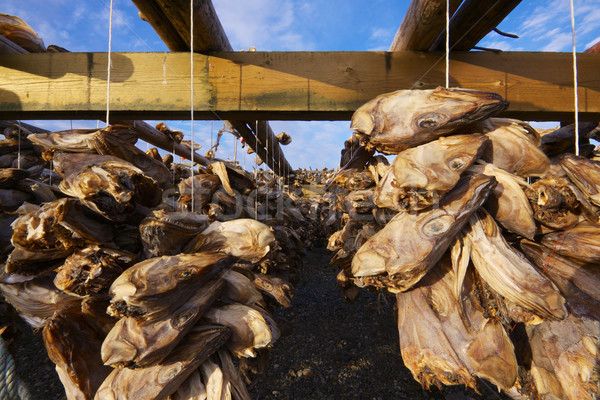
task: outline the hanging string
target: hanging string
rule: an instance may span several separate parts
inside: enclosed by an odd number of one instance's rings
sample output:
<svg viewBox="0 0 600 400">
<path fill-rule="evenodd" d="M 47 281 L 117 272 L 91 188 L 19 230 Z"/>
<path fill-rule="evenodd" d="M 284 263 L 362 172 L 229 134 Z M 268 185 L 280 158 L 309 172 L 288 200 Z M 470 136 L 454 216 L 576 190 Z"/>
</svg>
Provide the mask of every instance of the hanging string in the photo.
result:
<svg viewBox="0 0 600 400">
<path fill-rule="evenodd" d="M 255 214 L 256 220 L 259 220 L 258 213 L 258 195 L 259 191 L 258 178 L 258 164 L 256 163 L 256 159 L 255 157 L 256 169 L 255 167 L 256 187 L 255 208 Z M 255 123 L 255 134 L 256 140 L 255 153 L 258 158 L 258 133 L 257 135 L 258 129 L 258 120 L 256 120 Z"/>
<path fill-rule="evenodd" d="M 574 7 L 573 0 L 570 0 L 571 21 L 572 35 L 572 46 L 573 68 L 574 99 L 575 121 L 575 154 L 579 156 L 579 134 L 578 111 L 578 90 L 577 67 L 576 42 L 575 31 L 575 26 Z"/>
<path fill-rule="evenodd" d="M 194 48 L 193 44 L 194 34 L 193 35 L 194 29 L 193 7 L 194 1 L 190 0 L 190 97 L 191 109 L 190 113 L 191 123 L 191 191 L 192 195 L 191 200 L 191 211 L 195 212 L 195 205 L 194 198 L 195 200 L 194 179 L 194 156 L 195 152 L 194 137 L 194 68 L 193 70 L 194 62 Z"/>
<path fill-rule="evenodd" d="M 450 41 L 449 36 L 450 14 L 449 10 L 450 6 L 450 0 L 446 0 L 446 35 L 445 40 L 446 38 L 445 45 L 445 87 L 449 89 L 449 62 L 450 44 L 449 46 Z"/>
<path fill-rule="evenodd" d="M 22 129 L 21 128 L 21 124 L 19 120 L 18 123 L 18 131 L 17 135 L 18 141 L 18 149 L 17 168 L 20 169 L 21 169 L 21 133 Z"/>
<path fill-rule="evenodd" d="M 234 164 L 237 165 L 237 152 L 238 138 L 234 135 L 233 134 L 234 140 Z"/>
<path fill-rule="evenodd" d="M 110 97 L 111 63 L 111 53 L 112 31 L 113 4 L 113 0 L 110 1 L 109 23 L 109 27 L 108 50 L 107 73 L 107 85 L 106 108 L 106 126 L 109 127 L 109 101 Z"/>
</svg>

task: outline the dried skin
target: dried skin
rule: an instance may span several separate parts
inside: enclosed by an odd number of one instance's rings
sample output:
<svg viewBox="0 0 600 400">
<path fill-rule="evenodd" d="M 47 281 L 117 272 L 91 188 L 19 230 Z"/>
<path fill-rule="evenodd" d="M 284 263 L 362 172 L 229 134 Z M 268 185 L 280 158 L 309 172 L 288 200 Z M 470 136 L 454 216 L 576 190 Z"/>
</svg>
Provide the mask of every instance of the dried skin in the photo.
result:
<svg viewBox="0 0 600 400">
<path fill-rule="evenodd" d="M 36 33 L 33 28 L 20 18 L 16 16 L 0 13 L 0 35 L 4 37 L 30 52 L 35 53 L 41 53 L 45 52 L 45 48 L 43 40 Z"/>
<path fill-rule="evenodd" d="M 379 278 L 373 275 L 388 274 L 382 277 L 384 283 L 397 291 L 407 290 L 420 280 L 441 257 L 456 235 L 467 221 L 470 215 L 478 209 L 496 185 L 495 178 L 482 175 L 465 178 L 440 202 L 438 207 L 418 212 L 400 212 L 381 230 L 369 238 L 357 252 L 352 261 L 352 274 L 367 284 L 376 284 Z"/>
<path fill-rule="evenodd" d="M 551 249 L 543 245 L 531 241 L 523 240 L 521 243 L 521 247 L 525 254 L 533 261 L 535 266 L 545 275 L 552 280 L 559 289 L 567 301 L 566 305 L 570 312 L 575 312 L 576 314 L 599 320 L 600 320 L 600 308 L 597 306 L 600 301 L 600 270 L 593 266 L 587 266 L 578 264 L 558 254 Z"/>
<path fill-rule="evenodd" d="M 44 341 L 49 357 L 59 368 L 65 372 L 61 380 L 68 379 L 66 387 L 73 386 L 83 393 L 86 399 L 93 398 L 97 390 L 111 371 L 110 367 L 103 366 L 100 356 L 100 347 L 104 336 L 88 323 L 78 307 L 68 309 L 65 309 L 55 314 L 43 330 Z"/>
<path fill-rule="evenodd" d="M 80 296 L 97 295 L 101 293 L 107 293 L 110 286 L 115 279 L 129 266 L 138 259 L 134 254 L 106 248 L 102 248 L 94 245 L 76 252 L 69 256 L 65 261 L 57 270 L 57 274 L 53 281 L 56 287 L 68 293 Z"/>
<path fill-rule="evenodd" d="M 219 280 L 210 282 L 197 288 L 196 293 L 179 308 L 172 313 L 162 318 L 149 320 L 126 317 L 120 319 L 106 337 L 102 345 L 102 359 L 107 366 L 135 368 L 151 366 L 159 363 L 168 356 L 173 349 L 182 339 L 211 306 L 221 293 L 224 285 L 223 281 Z"/>
<path fill-rule="evenodd" d="M 475 267 L 482 278 L 495 291 L 508 300 L 533 312 L 543 318 L 552 319 L 563 319 L 567 314 L 564 304 L 565 300 L 552 282 L 538 271 L 522 254 L 508 244 L 501 234 L 500 229 L 488 213 L 480 212 L 471 217 L 469 227 L 466 231 L 466 238 L 471 241 L 471 258 Z"/>
<path fill-rule="evenodd" d="M 199 369 L 197 369 L 178 387 L 176 392 L 168 398 L 171 400 L 207 400 L 207 396 L 206 389 L 202 380 Z"/>
<path fill-rule="evenodd" d="M 233 362 L 230 354 L 227 350 L 222 348 L 217 353 L 221 370 L 226 380 L 230 382 L 231 385 L 232 397 L 237 400 L 251 400 L 250 394 L 249 394 L 244 381 Z"/>
<path fill-rule="evenodd" d="M 580 204 L 576 195 L 571 188 L 567 179 L 559 177 L 550 176 L 535 182 L 526 190 L 526 194 L 529 200 L 533 210 L 533 215 L 535 219 L 544 225 L 554 229 L 565 229 L 579 222 L 580 212 L 578 208 Z"/>
<path fill-rule="evenodd" d="M 259 273 L 254 273 L 253 283 L 258 290 L 272 298 L 279 304 L 284 307 L 287 307 L 291 306 L 294 290 L 292 285 L 287 281 L 279 277 L 272 275 L 267 275 Z"/>
<path fill-rule="evenodd" d="M 401 210 L 419 210 L 436 203 L 441 197 L 455 186 L 463 172 L 479 157 L 488 141 L 484 135 L 478 134 L 471 135 L 459 135 L 440 138 L 436 140 L 401 152 L 397 155 L 392 164 L 393 177 L 389 185 L 400 190 L 394 193 L 393 200 L 397 201 L 394 208 Z"/>
<path fill-rule="evenodd" d="M 31 204 L 27 204 L 20 208 L 19 214 L 22 214 L 12 224 L 14 232 L 12 239 L 13 245 L 22 249 L 32 251 L 55 250 L 68 250 L 83 246 L 89 243 L 106 243 L 112 239 L 113 231 L 109 225 L 102 222 L 100 217 L 95 215 L 75 199 L 64 198 L 44 204 L 40 207 Z"/>
<path fill-rule="evenodd" d="M 506 108 L 508 103 L 495 93 L 456 88 L 447 89 L 439 87 L 432 90 L 401 90 L 381 95 L 359 107 L 353 114 L 351 128 L 367 136 L 369 145 L 381 152 L 391 154 L 434 140 L 441 136 L 447 135 L 461 127 L 475 121 L 486 118 L 493 114 Z"/>
<path fill-rule="evenodd" d="M 159 256 L 172 255 L 179 254 L 185 245 L 195 236 L 208 227 L 209 223 L 208 217 L 204 215 L 184 212 L 169 212 L 162 210 L 155 210 L 139 224 L 140 235 L 144 248 L 144 254 L 149 258 Z"/>
<path fill-rule="evenodd" d="M 231 395 L 230 388 L 228 380 L 224 376 L 222 371 L 219 365 L 208 358 L 199 368 L 206 390 L 207 396 L 207 400 L 231 400 Z"/>
<path fill-rule="evenodd" d="M 596 263 L 600 262 L 600 225 L 584 221 L 568 229 L 561 232 L 554 232 L 544 235 L 541 242 L 548 247 L 553 249 L 560 254 L 578 260 L 585 262 Z"/>
<path fill-rule="evenodd" d="M 491 118 L 481 122 L 476 125 L 480 132 L 486 132 L 486 136 L 491 140 L 491 144 L 484 153 L 482 159 L 506 171 L 522 177 L 536 176 L 541 177 L 547 172 L 550 166 L 550 162 L 548 158 L 540 149 L 540 138 L 538 133 L 530 126 L 524 122 L 516 120 L 497 118 Z"/>
<path fill-rule="evenodd" d="M 273 247 L 275 243 L 275 238 L 270 227 L 263 223 L 252 219 L 238 219 L 236 220 L 221 222 L 215 221 L 206 229 L 194 239 L 193 239 L 184 247 L 184 252 L 193 253 L 201 250 L 207 246 L 210 246 L 213 241 L 217 241 L 218 243 L 216 248 L 220 251 L 224 252 L 252 263 L 256 263 L 262 259 Z"/>
<path fill-rule="evenodd" d="M 533 358 L 532 363 L 532 374 L 535 379 L 536 387 L 543 388 L 556 395 L 563 393 L 569 400 L 580 399 L 595 399 L 600 392 L 599 381 L 600 363 L 598 341 L 600 334 L 600 325 L 599 321 L 571 316 L 562 321 L 546 322 L 528 329 Z M 540 371 L 534 375 L 533 370 L 534 365 Z"/>
<path fill-rule="evenodd" d="M 114 281 L 109 291 L 112 298 L 109 313 L 116 316 L 123 316 L 144 317 L 150 319 L 164 317 L 180 307 L 192 297 L 199 285 L 221 276 L 223 272 L 231 267 L 235 259 L 223 253 L 199 253 L 191 255 L 165 256 L 142 261 L 129 268 Z"/>
<path fill-rule="evenodd" d="M 458 357 L 464 364 L 471 374 L 488 380 L 502 389 L 510 389 L 515 383 L 517 376 L 517 362 L 512 343 L 498 320 L 485 318 L 482 308 L 473 292 L 474 290 L 473 278 L 469 273 L 462 293 L 465 297 L 464 307 L 461 309 L 453 291 L 457 278 L 451 268 L 449 260 L 445 259 L 436 266 L 422 281 L 416 291 L 420 290 L 429 307 L 429 312 L 437 319 L 445 337 Z"/>
<path fill-rule="evenodd" d="M 58 187 L 66 194 L 77 197 L 89 207 L 111 220 L 117 222 L 121 222 L 136 215 L 136 206 L 153 207 L 159 204 L 162 199 L 162 191 L 155 180 L 146 176 L 143 172 L 132 164 L 115 157 L 90 154 L 73 154 L 61 153 L 54 156 L 55 167 L 61 172 L 65 178 Z"/>
<path fill-rule="evenodd" d="M 560 163 L 569 178 L 583 193 L 590 201 L 596 205 L 600 205 L 600 163 L 593 161 L 581 156 L 577 156 L 573 154 L 566 154 L 561 156 Z"/>
<path fill-rule="evenodd" d="M 202 210 L 211 200 L 217 189 L 222 185 L 218 175 L 210 174 L 198 174 L 181 181 L 178 185 L 180 196 L 178 200 L 178 206 L 181 211 L 191 211 L 192 189 L 192 179 L 194 186 L 194 210 Z"/>
<path fill-rule="evenodd" d="M 129 399 L 144 400 L 162 399 L 176 391 L 183 381 L 227 341 L 230 335 L 230 329 L 223 326 L 219 327 L 204 325 L 195 327 L 164 361 L 154 366 L 138 369 L 118 368 L 113 370 L 100 387 L 95 397 L 96 400 L 125 400 Z"/>
<path fill-rule="evenodd" d="M 251 279 L 242 273 L 234 270 L 229 270 L 222 276 L 225 286 L 220 300 L 227 303 L 238 303 L 250 306 L 259 303 L 263 303 L 263 296 L 257 289 L 258 285 L 255 285 Z M 254 277 L 254 273 L 250 272 L 249 275 Z"/>
<path fill-rule="evenodd" d="M 29 323 L 35 329 L 43 327 L 46 321 L 52 317 L 55 312 L 68 307 L 81 304 L 81 298 L 68 295 L 58 289 L 54 286 L 51 278 L 45 277 L 37 279 L 21 283 L 13 284 L 0 284 L 0 290 L 5 300 L 13 306 L 25 321 Z"/>
<path fill-rule="evenodd" d="M 531 239 L 535 236 L 537 229 L 532 209 L 528 199 L 523 189 L 528 187 L 527 183 L 521 178 L 515 175 L 509 173 L 488 163 L 479 163 L 479 164 L 471 166 L 469 170 L 476 173 L 493 176 L 497 179 L 498 184 L 490 195 L 484 206 L 491 216 L 505 228 L 510 231 L 519 234 L 524 237 Z"/>
<path fill-rule="evenodd" d="M 227 344 L 229 350 L 238 357 L 253 357 L 256 355 L 255 350 L 269 346 L 274 341 L 271 331 L 267 322 L 261 313 L 253 308 L 240 304 L 233 304 L 220 307 L 215 307 L 211 309 L 205 314 L 204 319 L 210 323 L 228 326 L 232 331 L 232 335 Z"/>
</svg>

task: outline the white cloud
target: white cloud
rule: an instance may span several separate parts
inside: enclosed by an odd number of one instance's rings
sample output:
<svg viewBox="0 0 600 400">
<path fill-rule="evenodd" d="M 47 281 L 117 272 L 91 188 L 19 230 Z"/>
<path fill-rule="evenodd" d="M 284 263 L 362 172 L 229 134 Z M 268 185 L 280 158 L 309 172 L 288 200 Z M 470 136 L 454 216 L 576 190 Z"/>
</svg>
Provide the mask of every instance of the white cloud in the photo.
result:
<svg viewBox="0 0 600 400">
<path fill-rule="evenodd" d="M 591 47 L 597 43 L 600 42 L 600 36 L 598 36 L 596 37 L 587 43 L 585 45 L 585 49 L 587 49 Z"/>
<path fill-rule="evenodd" d="M 542 51 L 547 51 L 551 52 L 556 51 L 566 51 L 572 48 L 572 33 L 556 33 L 552 38 L 550 42 L 542 48 Z"/>
</svg>

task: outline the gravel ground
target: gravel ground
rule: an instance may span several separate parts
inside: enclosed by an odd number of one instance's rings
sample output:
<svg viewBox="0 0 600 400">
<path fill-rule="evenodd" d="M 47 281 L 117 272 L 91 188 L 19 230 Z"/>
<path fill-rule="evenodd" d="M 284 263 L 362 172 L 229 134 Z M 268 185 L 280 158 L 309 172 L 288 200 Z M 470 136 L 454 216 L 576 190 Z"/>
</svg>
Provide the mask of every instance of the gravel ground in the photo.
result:
<svg viewBox="0 0 600 400">
<path fill-rule="evenodd" d="M 442 390 L 424 391 L 403 365 L 398 346 L 398 335 L 393 314 L 392 302 L 388 296 L 364 292 L 355 303 L 349 303 L 343 300 L 335 284 L 336 268 L 329 265 L 331 254 L 323 248 L 316 248 L 307 254 L 299 278 L 293 303 L 290 308 L 277 310 L 276 314 L 292 324 L 293 332 L 276 342 L 265 373 L 260 376 L 251 390 L 253 399 L 358 399 L 376 400 L 393 399 L 496 400 L 509 398 L 499 393 L 488 382 L 479 388 L 481 395 L 461 386 L 447 387 Z M 65 398 L 64 392 L 43 345 L 40 333 L 34 335 L 27 326 L 21 326 L 22 334 L 15 344 L 15 355 L 18 372 L 27 385 L 33 399 L 61 400 Z"/>
</svg>

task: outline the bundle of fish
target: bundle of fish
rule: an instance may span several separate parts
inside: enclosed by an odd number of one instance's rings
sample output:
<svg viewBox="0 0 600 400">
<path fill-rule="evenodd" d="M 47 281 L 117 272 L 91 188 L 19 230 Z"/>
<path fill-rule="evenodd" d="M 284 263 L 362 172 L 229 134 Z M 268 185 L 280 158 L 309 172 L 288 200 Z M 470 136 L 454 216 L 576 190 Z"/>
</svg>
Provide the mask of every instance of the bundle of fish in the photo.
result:
<svg viewBox="0 0 600 400">
<path fill-rule="evenodd" d="M 338 282 L 344 296 L 350 300 L 358 296 L 361 288 L 384 289 L 396 298 L 400 349 L 405 364 L 423 387 L 461 384 L 478 390 L 479 380 L 489 381 L 514 399 L 595 399 L 600 392 L 600 222 L 600 163 L 590 159 L 594 154 L 589 138 L 597 139 L 598 124 L 582 124 L 579 146 L 582 156 L 566 152 L 574 148 L 574 130 L 572 126 L 541 134 L 522 121 L 492 117 L 509 105 L 498 94 L 457 88 L 413 91 L 403 90 L 376 97 L 355 111 L 352 120 L 353 135 L 342 152 L 343 167 L 328 184 L 329 191 L 337 195 L 343 228 L 330 236 L 328 248 L 336 252 L 331 263 L 340 267 Z M 374 151 L 394 155 L 392 163 Z"/>
<path fill-rule="evenodd" d="M 284 191 L 256 180 L 233 164 L 217 161 L 187 177 L 169 158 L 161 159 L 156 151 L 143 152 L 136 147 L 136 133 L 128 127 L 116 125 L 104 129 L 78 130 L 33 134 L 13 126 L 5 132 L 9 137 L 0 143 L 3 158 L 7 159 L 0 184 L 8 197 L 19 197 L 20 207 L 4 201 L 2 211 L 0 291 L 6 301 L 36 330 L 42 330 L 44 342 L 69 399 L 193 399 L 250 399 L 247 387 L 266 366 L 269 350 L 286 326 L 272 317 L 274 307 L 292 305 L 294 271 L 302 262 L 303 244 L 292 228 L 305 218 Z M 284 198 L 293 206 L 277 214 L 277 199 Z M 31 178 L 43 176 L 34 169 L 48 173 L 48 185 Z M 17 153 L 21 158 L 20 169 L 12 168 Z M 22 137 L 10 137 L 15 129 Z M 50 165 L 60 176 L 51 174 Z"/>
</svg>

